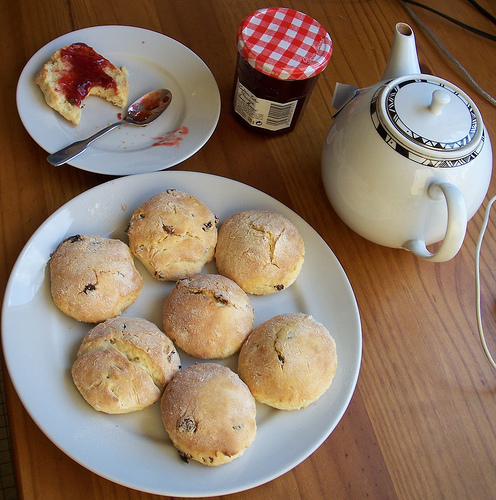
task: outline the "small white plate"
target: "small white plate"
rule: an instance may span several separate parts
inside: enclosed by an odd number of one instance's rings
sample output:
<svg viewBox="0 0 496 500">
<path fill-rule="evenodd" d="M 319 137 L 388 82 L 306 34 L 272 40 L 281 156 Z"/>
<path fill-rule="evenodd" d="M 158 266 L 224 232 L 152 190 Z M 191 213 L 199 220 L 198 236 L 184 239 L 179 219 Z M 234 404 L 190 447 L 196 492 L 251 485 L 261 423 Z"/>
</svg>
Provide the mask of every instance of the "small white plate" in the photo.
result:
<svg viewBox="0 0 496 500">
<path fill-rule="evenodd" d="M 85 101 L 79 126 L 74 126 L 46 104 L 41 90 L 34 82 L 35 75 L 57 49 L 76 42 L 84 42 L 117 66 L 124 66 L 128 69 L 129 93 L 128 105 L 145 93 L 158 88 L 168 88 L 173 94 L 172 103 L 162 116 L 152 123 L 144 127 L 126 126 L 120 127 L 91 144 L 86 151 L 72 160 L 71 165 L 88 171 L 117 176 L 161 170 L 171 167 L 189 158 L 205 144 L 215 130 L 220 114 L 220 96 L 217 84 L 210 70 L 198 56 L 182 44 L 162 34 L 144 29 L 126 26 L 97 26 L 72 32 L 55 39 L 36 52 L 24 67 L 19 79 L 17 89 L 17 107 L 23 125 L 34 140 L 48 152 L 52 153 L 78 140 L 85 139 L 110 123 L 116 122 L 125 110 L 121 110 L 99 97 L 89 96 Z"/>
<path fill-rule="evenodd" d="M 224 495 L 249 489 L 269 481 L 289 471 L 316 450 L 337 425 L 348 405 L 356 385 L 360 366 L 362 342 L 359 312 L 351 286 L 340 264 L 325 242 L 306 222 L 284 205 L 258 190 L 225 178 L 192 172 L 166 171 L 118 178 L 86 191 L 63 206 L 45 221 L 26 244 L 13 268 L 6 290 L 2 314 L 3 351 L 10 375 L 21 401 L 38 426 L 61 450 L 88 469 L 119 484 L 158 495 L 177 497 L 192 497 Z M 330 331 L 336 342 L 338 358 L 338 368 L 331 386 L 318 401 L 299 411 L 279 411 L 257 403 L 257 435 L 253 443 L 240 458 L 219 467 L 207 467 L 191 460 L 187 465 L 180 459 L 162 425 L 158 403 L 142 411 L 124 415 L 110 415 L 96 412 L 83 400 L 72 381 L 70 370 L 82 338 L 92 325 L 79 323 L 61 313 L 51 301 L 47 264 L 51 254 L 63 239 L 74 234 L 98 234 L 128 241 L 125 230 L 133 212 L 149 197 L 168 188 L 175 188 L 193 195 L 205 203 L 220 219 L 220 224 L 230 215 L 243 210 L 262 209 L 277 211 L 289 218 L 299 229 L 306 246 L 305 262 L 296 282 L 286 290 L 264 297 L 249 296 L 254 307 L 256 325 L 278 314 L 301 311 L 310 314 Z M 126 316 L 146 318 L 162 328 L 162 306 L 174 284 L 155 281 L 138 261 L 137 267 L 144 279 L 144 287 L 137 301 L 125 312 Z M 198 361 L 179 350 L 183 367 Z M 220 362 L 237 372 L 236 355 Z M 205 272 L 217 272 L 213 263 L 206 265 Z"/>
</svg>

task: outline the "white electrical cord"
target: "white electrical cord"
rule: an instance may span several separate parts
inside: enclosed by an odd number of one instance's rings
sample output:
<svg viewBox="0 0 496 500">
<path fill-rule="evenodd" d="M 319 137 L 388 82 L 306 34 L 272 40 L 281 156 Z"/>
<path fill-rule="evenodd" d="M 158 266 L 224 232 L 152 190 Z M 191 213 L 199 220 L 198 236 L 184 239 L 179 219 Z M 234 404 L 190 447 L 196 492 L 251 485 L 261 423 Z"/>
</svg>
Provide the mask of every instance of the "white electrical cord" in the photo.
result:
<svg viewBox="0 0 496 500">
<path fill-rule="evenodd" d="M 476 248 L 475 261 L 476 292 L 477 321 L 480 339 L 485 353 L 492 367 L 496 370 L 496 364 L 488 348 L 485 338 L 482 322 L 481 313 L 480 268 L 480 256 L 482 241 L 488 224 L 491 206 L 496 200 L 496 196 L 490 200 L 486 209 L 486 213 L 480 233 Z"/>
</svg>

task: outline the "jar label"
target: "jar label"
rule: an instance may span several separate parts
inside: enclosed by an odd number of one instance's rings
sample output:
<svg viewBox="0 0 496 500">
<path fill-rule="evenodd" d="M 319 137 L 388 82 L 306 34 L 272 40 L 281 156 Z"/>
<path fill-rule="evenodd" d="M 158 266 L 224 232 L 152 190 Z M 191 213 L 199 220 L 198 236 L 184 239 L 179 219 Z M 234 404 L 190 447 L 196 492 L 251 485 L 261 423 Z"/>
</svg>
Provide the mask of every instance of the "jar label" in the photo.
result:
<svg viewBox="0 0 496 500">
<path fill-rule="evenodd" d="M 234 98 L 234 109 L 246 122 L 255 127 L 276 131 L 290 127 L 298 102 L 297 100 L 282 103 L 258 98 L 238 80 Z"/>
</svg>

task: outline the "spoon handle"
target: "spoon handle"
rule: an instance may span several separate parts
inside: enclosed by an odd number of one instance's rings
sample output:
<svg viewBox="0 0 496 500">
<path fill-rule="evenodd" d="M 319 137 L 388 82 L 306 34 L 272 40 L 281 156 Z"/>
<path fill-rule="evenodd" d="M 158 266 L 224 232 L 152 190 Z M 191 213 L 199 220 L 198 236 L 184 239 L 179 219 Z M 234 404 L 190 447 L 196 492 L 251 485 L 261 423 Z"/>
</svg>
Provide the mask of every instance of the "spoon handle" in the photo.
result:
<svg viewBox="0 0 496 500">
<path fill-rule="evenodd" d="M 127 122 L 121 120 L 108 126 L 86 139 L 78 141 L 48 156 L 47 159 L 49 163 L 55 166 L 60 166 L 82 153 L 90 143 L 117 127 Z"/>
</svg>

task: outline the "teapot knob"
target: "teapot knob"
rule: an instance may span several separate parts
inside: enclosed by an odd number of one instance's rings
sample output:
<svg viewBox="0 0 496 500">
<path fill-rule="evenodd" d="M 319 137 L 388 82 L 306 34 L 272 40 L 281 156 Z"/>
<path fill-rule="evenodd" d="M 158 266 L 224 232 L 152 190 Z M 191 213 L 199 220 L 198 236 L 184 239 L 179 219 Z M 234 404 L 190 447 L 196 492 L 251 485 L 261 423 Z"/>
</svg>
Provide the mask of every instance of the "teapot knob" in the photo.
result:
<svg viewBox="0 0 496 500">
<path fill-rule="evenodd" d="M 442 109 L 450 102 L 450 97 L 449 93 L 443 90 L 435 90 L 432 95 L 432 101 L 428 109 L 433 113 L 437 115 L 441 113 Z"/>
</svg>

